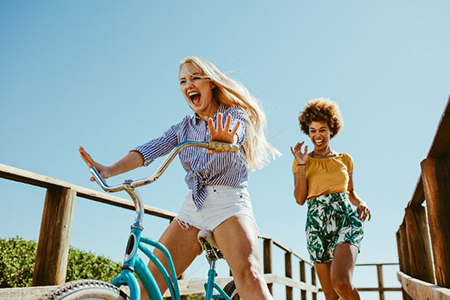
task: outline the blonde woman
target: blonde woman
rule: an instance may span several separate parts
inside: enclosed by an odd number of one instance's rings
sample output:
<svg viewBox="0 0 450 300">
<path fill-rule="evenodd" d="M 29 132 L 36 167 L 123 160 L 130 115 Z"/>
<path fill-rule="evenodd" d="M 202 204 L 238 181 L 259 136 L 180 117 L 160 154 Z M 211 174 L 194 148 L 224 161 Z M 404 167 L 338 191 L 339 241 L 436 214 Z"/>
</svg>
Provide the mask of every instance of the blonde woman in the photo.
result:
<svg viewBox="0 0 450 300">
<path fill-rule="evenodd" d="M 181 62 L 179 72 L 179 82 L 183 96 L 194 113 L 183 118 L 181 122 L 172 126 L 160 137 L 152 140 L 132 150 L 121 160 L 109 167 L 104 166 L 96 162 L 80 147 L 80 152 L 89 166 L 95 166 L 105 178 L 117 175 L 142 166 L 147 166 L 157 158 L 167 154 L 178 144 L 186 140 L 207 141 L 212 140 L 237 143 L 240 150 L 237 154 L 208 152 L 200 148 L 187 148 L 181 151 L 179 155 L 183 167 L 187 173 L 185 180 L 190 190 L 177 217 L 177 222 L 172 222 L 160 238 L 160 242 L 166 246 L 171 253 L 177 274 L 182 274 L 199 253 L 200 247 L 196 236 L 201 229 L 211 230 L 232 272 L 240 296 L 245 299 L 273 299 L 264 280 L 259 258 L 258 230 L 252 210 L 249 194 L 247 190 L 248 171 L 263 167 L 271 157 L 279 154 L 267 141 L 265 135 L 266 122 L 264 113 L 259 106 L 257 101 L 244 86 L 223 74 L 213 63 L 198 57 L 188 57 Z M 167 288 L 165 279 L 151 262 L 149 267 L 163 294 Z M 161 252 L 155 249 L 155 255 L 167 266 L 166 260 Z"/>
<path fill-rule="evenodd" d="M 311 261 L 314 263 L 326 299 L 360 299 L 358 292 L 351 283 L 353 271 L 363 235 L 363 222 L 371 217 L 370 211 L 366 204 L 358 195 L 354 189 L 353 180 L 353 162 L 351 156 L 345 153 L 339 153 L 331 149 L 331 139 L 337 135 L 343 126 L 343 119 L 337 103 L 328 99 L 318 98 L 309 101 L 301 112 L 299 118 L 300 127 L 302 132 L 308 135 L 315 149 L 308 154 L 308 146 L 303 147 L 304 142 L 299 142 L 291 150 L 294 156 L 293 170 L 295 187 L 294 195 L 298 204 L 308 203 L 308 209 L 306 226 L 307 246 Z"/>
</svg>

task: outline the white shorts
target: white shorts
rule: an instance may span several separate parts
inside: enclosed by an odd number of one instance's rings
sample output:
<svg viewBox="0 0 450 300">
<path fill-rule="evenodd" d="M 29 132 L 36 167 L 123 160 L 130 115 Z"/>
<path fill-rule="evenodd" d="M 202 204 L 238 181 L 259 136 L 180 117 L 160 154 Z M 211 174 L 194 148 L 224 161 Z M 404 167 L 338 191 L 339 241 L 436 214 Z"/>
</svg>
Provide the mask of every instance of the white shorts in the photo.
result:
<svg viewBox="0 0 450 300">
<path fill-rule="evenodd" d="M 249 194 L 246 188 L 237 188 L 225 186 L 208 186 L 206 187 L 208 194 L 199 212 L 192 199 L 192 191 L 187 195 L 180 212 L 176 218 L 175 218 L 182 227 L 186 229 L 193 226 L 199 229 L 213 230 L 224 221 L 235 215 L 244 215 L 250 217 L 254 222 L 255 220 Z"/>
</svg>

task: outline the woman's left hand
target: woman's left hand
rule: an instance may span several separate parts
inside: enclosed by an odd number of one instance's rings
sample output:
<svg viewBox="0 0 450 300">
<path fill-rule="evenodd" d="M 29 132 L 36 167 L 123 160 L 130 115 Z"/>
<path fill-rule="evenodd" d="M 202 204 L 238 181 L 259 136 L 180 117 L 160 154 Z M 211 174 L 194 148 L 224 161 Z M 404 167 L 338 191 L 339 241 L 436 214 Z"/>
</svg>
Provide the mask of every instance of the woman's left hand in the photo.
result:
<svg viewBox="0 0 450 300">
<path fill-rule="evenodd" d="M 367 219 L 368 222 L 371 218 L 371 214 L 370 210 L 367 205 L 363 200 L 357 207 L 357 214 L 359 219 L 364 222 Z"/>
<path fill-rule="evenodd" d="M 237 121 L 234 127 L 230 130 L 231 119 L 231 115 L 228 115 L 226 119 L 225 126 L 222 125 L 222 114 L 219 113 L 217 116 L 217 127 L 215 127 L 212 118 L 209 118 L 208 123 L 208 127 L 210 132 L 211 140 L 216 141 L 230 143 L 235 143 L 236 133 L 240 125 L 240 120 Z M 213 150 L 208 150 L 208 154 L 212 155 L 212 154 L 221 152 Z"/>
</svg>

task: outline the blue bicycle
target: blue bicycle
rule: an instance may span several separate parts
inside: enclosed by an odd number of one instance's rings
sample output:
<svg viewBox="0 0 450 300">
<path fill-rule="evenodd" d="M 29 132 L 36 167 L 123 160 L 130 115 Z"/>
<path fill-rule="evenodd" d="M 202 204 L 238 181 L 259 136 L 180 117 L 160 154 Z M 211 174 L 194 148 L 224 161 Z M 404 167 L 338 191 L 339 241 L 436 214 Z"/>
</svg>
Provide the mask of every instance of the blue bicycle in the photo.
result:
<svg viewBox="0 0 450 300">
<path fill-rule="evenodd" d="M 144 210 L 142 202 L 136 188 L 152 183 L 158 179 L 181 150 L 187 147 L 202 147 L 212 150 L 228 152 L 238 152 L 238 146 L 231 144 L 212 141 L 206 142 L 187 141 L 180 144 L 171 151 L 166 159 L 151 177 L 139 180 L 127 180 L 122 184 L 114 186 L 109 186 L 94 167 L 89 170 L 103 190 L 111 193 L 125 190 L 133 200 L 136 212 L 135 221 L 132 225 L 122 266 L 122 272 L 110 283 L 94 280 L 80 280 L 67 283 L 50 294 L 46 299 L 51 300 L 99 299 L 114 300 L 139 300 L 142 295 L 136 275 L 139 278 L 151 300 L 162 300 L 163 297 L 153 276 L 138 254 L 138 249 L 154 263 L 162 274 L 168 286 L 172 299 L 181 300 L 175 269 L 169 251 L 160 243 L 142 236 Z M 218 299 L 232 300 L 240 299 L 235 287 L 234 281 L 229 282 L 223 289 L 214 282 L 217 275 L 215 268 L 217 260 L 223 258 L 222 254 L 215 244 L 212 233 L 208 231 L 200 231 L 198 237 L 199 241 L 206 253 L 206 257 L 210 265 L 207 280 L 205 284 L 205 300 Z M 163 253 L 169 264 L 169 273 L 162 264 L 147 247 L 147 245 L 159 250 Z M 129 295 L 119 288 L 124 285 L 129 287 Z"/>
</svg>

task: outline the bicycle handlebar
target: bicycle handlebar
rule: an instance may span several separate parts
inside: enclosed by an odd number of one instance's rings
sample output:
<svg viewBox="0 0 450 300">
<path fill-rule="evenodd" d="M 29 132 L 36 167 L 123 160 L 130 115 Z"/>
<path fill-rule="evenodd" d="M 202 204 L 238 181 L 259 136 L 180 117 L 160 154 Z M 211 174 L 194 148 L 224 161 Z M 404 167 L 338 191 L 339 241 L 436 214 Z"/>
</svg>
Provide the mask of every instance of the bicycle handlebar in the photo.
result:
<svg viewBox="0 0 450 300">
<path fill-rule="evenodd" d="M 163 173 L 176 156 L 182 149 L 190 146 L 197 147 L 207 148 L 208 150 L 212 150 L 220 152 L 231 152 L 235 153 L 239 151 L 239 147 L 238 145 L 214 141 L 206 142 L 186 141 L 179 144 L 171 151 L 166 159 L 155 172 L 152 176 L 142 179 L 134 181 L 132 180 L 127 180 L 121 184 L 113 186 L 108 185 L 105 180 L 95 168 L 95 166 L 89 169 L 95 180 L 104 191 L 112 193 L 124 190 L 129 194 L 135 204 L 136 216 L 134 225 L 142 229 L 144 210 L 142 202 L 135 188 L 149 184 L 157 180 Z"/>
<path fill-rule="evenodd" d="M 168 166 L 179 152 L 183 149 L 190 146 L 197 147 L 207 148 L 208 150 L 212 150 L 222 152 L 226 152 L 237 153 L 239 150 L 239 145 L 215 141 L 205 142 L 190 141 L 186 141 L 179 144 L 171 151 L 166 159 L 155 172 L 152 176 L 142 179 L 134 181 L 128 180 L 121 184 L 113 186 L 109 186 L 104 179 L 96 169 L 95 167 L 90 168 L 90 171 L 98 185 L 105 191 L 111 193 L 126 190 L 126 186 L 133 188 L 138 187 L 149 184 L 157 180 L 161 176 Z"/>
</svg>

